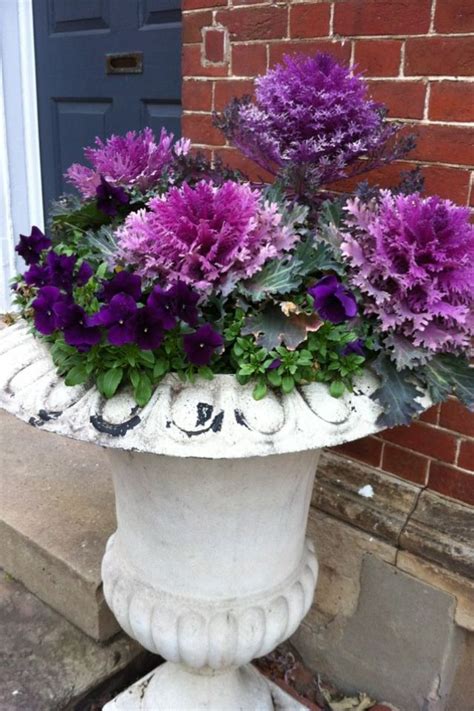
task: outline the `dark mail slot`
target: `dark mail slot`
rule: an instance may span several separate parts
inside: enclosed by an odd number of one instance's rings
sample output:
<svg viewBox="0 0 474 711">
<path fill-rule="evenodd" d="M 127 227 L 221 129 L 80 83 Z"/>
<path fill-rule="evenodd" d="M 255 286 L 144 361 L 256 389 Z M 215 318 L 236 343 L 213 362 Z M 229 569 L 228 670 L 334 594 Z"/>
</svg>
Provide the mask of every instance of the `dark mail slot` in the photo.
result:
<svg viewBox="0 0 474 711">
<path fill-rule="evenodd" d="M 107 74 L 137 74 L 143 72 L 143 52 L 133 52 L 131 53 L 124 53 L 110 54 L 106 55 L 106 70 Z"/>
</svg>

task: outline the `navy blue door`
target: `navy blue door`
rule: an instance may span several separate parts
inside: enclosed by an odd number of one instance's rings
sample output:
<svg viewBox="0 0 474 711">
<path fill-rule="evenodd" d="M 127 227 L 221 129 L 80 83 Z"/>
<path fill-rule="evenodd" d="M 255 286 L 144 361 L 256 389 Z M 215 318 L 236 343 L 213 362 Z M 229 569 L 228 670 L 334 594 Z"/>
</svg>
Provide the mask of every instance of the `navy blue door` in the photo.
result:
<svg viewBox="0 0 474 711">
<path fill-rule="evenodd" d="M 180 132 L 181 50 L 181 19 L 180 0 L 34 0 L 34 14 L 41 158 L 45 206 L 62 192 L 71 189 L 63 179 L 63 173 L 72 162 L 83 162 L 82 147 L 93 143 L 95 136 L 105 137 L 113 133 L 119 134 L 149 126 L 158 134 L 163 125 L 178 137 Z"/>
</svg>

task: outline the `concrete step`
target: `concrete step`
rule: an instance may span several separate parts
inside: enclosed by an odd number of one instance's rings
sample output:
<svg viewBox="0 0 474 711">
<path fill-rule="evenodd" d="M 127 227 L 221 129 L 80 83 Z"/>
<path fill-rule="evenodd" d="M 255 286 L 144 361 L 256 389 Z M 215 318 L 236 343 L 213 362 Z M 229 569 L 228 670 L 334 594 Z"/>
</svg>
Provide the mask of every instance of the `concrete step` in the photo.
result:
<svg viewBox="0 0 474 711">
<path fill-rule="evenodd" d="M 0 710 L 5 711 L 81 711 L 102 708 L 102 704 L 91 703 L 91 699 L 107 700 L 127 686 L 157 664 L 157 658 L 150 655 L 123 634 L 116 635 L 109 644 L 101 644 L 94 641 L 29 592 L 19 583 L 0 570 Z"/>
<path fill-rule="evenodd" d="M 0 410 L 0 567 L 89 636 L 96 640 L 107 640 L 119 630 L 118 624 L 106 604 L 103 596 L 100 569 L 101 560 L 107 539 L 115 528 L 114 498 L 108 462 L 104 450 L 35 429 Z"/>
</svg>

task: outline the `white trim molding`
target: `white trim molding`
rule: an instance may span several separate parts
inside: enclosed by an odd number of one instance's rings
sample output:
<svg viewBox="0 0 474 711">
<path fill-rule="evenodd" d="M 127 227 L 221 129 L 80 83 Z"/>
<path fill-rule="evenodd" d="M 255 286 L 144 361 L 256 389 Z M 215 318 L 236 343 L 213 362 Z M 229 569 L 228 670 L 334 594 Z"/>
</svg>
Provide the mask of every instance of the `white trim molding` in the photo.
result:
<svg viewBox="0 0 474 711">
<path fill-rule="evenodd" d="M 14 251 L 14 247 L 20 233 L 29 234 L 32 224 L 44 227 L 37 101 L 32 0 L 10 0 L 0 3 L 0 313 L 7 311 L 11 306 L 9 283 L 19 265 Z"/>
</svg>

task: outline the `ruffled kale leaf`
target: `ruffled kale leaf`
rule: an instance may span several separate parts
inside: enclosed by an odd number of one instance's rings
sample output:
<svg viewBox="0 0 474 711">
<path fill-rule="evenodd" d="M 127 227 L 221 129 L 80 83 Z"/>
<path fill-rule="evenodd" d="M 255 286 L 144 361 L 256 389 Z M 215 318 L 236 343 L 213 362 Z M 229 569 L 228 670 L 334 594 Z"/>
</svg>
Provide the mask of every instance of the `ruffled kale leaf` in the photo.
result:
<svg viewBox="0 0 474 711">
<path fill-rule="evenodd" d="M 470 366 L 468 360 L 460 356 L 456 356 L 451 354 L 440 354 L 435 357 L 425 364 L 419 375 L 425 378 L 430 396 L 434 403 L 438 403 L 448 398 L 449 395 L 453 394 L 471 410 L 474 410 L 474 368 Z"/>
<path fill-rule="evenodd" d="M 314 314 L 309 316 L 303 313 L 286 315 L 278 305 L 269 305 L 260 312 L 247 318 L 241 331 L 242 335 L 253 335 L 257 344 L 269 351 L 284 343 L 289 350 L 295 350 L 300 344 L 306 340 L 308 332 L 315 331 L 321 327 L 322 321 Z"/>
<path fill-rule="evenodd" d="M 373 363 L 373 367 L 380 378 L 380 385 L 371 397 L 380 404 L 383 410 L 376 423 L 385 427 L 392 427 L 403 424 L 407 425 L 424 409 L 422 404 L 416 399 L 422 397 L 424 393 L 419 384 L 414 378 L 410 370 L 406 368 L 398 370 L 388 355 L 380 354 Z"/>
<path fill-rule="evenodd" d="M 392 333 L 385 338 L 383 342 L 391 358 L 394 362 L 398 370 L 402 370 L 405 368 L 411 369 L 416 368 L 427 363 L 432 356 L 427 350 L 416 346 L 407 338 L 398 334 Z"/>
</svg>

